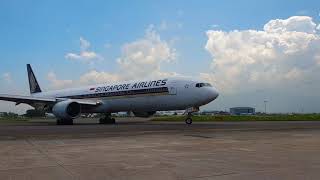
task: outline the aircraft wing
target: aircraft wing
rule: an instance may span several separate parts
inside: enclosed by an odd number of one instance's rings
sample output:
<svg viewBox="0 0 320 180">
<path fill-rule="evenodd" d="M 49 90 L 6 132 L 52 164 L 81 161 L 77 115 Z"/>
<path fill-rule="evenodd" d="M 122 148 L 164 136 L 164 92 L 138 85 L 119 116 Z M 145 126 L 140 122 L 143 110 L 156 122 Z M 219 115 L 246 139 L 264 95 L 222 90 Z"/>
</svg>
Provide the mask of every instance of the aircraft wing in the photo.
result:
<svg viewBox="0 0 320 180">
<path fill-rule="evenodd" d="M 94 106 L 99 105 L 102 103 L 99 101 L 90 100 L 84 99 L 70 99 L 82 105 L 89 105 Z M 69 99 L 64 99 L 67 100 Z"/>
<path fill-rule="evenodd" d="M 60 101 L 69 100 L 65 98 L 52 98 L 28 96 L 14 95 L 0 94 L 0 100 L 7 101 L 16 102 L 16 104 L 24 103 L 30 105 L 36 103 L 53 104 Z M 77 102 L 82 105 L 89 105 L 93 106 L 101 104 L 100 102 L 88 100 L 76 99 L 71 99 L 76 102 Z"/>
<path fill-rule="evenodd" d="M 39 103 L 52 103 L 56 102 L 56 99 L 52 98 L 42 98 L 30 96 L 13 95 L 1 94 L 0 95 L 0 100 L 16 102 L 17 103 L 24 103 L 28 104 Z"/>
</svg>

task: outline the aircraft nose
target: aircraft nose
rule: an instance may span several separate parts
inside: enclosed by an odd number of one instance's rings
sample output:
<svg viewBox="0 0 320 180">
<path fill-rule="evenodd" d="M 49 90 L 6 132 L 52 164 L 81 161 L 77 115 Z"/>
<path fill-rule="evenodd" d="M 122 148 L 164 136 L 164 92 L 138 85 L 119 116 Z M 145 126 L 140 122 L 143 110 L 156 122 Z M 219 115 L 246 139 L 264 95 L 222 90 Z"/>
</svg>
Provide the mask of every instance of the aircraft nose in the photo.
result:
<svg viewBox="0 0 320 180">
<path fill-rule="evenodd" d="M 211 88 L 210 89 L 210 97 L 212 100 L 216 99 L 219 95 L 219 93 L 217 89 L 213 87 Z"/>
</svg>

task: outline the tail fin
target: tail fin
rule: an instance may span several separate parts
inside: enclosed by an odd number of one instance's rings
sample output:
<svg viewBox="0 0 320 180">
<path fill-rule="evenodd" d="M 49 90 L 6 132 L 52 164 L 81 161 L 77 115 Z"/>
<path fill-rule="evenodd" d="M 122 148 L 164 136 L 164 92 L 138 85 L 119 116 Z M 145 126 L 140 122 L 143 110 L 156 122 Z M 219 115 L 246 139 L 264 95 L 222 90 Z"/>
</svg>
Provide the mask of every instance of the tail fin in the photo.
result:
<svg viewBox="0 0 320 180">
<path fill-rule="evenodd" d="M 30 91 L 31 94 L 36 93 L 42 92 L 40 87 L 34 74 L 30 64 L 27 64 L 27 68 L 28 76 Z"/>
</svg>

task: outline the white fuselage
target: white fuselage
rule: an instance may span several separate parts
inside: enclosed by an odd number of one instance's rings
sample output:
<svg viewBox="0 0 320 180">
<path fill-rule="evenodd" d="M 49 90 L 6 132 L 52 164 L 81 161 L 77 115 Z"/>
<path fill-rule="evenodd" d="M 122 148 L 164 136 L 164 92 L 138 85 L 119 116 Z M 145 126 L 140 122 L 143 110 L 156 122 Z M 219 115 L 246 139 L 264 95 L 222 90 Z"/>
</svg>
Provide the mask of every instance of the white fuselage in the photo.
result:
<svg viewBox="0 0 320 180">
<path fill-rule="evenodd" d="M 100 103 L 100 105 L 95 107 L 81 107 L 81 112 L 86 113 L 106 113 L 126 111 L 146 112 L 153 111 L 182 110 L 192 107 L 199 107 L 208 103 L 217 98 L 218 94 L 217 90 L 209 84 L 193 80 L 173 78 L 168 78 L 164 79 L 160 79 L 140 81 L 131 81 L 118 83 L 94 85 L 82 88 L 62 90 L 47 92 L 36 93 L 32 95 L 35 97 L 48 97 L 46 98 L 69 99 L 95 101 Z"/>
</svg>

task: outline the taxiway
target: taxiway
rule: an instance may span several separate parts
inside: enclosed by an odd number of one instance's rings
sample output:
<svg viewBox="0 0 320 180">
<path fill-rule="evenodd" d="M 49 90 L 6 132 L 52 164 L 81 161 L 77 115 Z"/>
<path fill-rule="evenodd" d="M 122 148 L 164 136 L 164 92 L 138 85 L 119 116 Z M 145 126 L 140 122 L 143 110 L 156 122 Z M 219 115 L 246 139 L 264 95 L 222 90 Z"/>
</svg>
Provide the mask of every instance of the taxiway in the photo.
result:
<svg viewBox="0 0 320 180">
<path fill-rule="evenodd" d="M 100 125 L 85 121 L 81 121 L 77 124 L 72 126 L 57 126 L 50 122 L 37 122 L 29 124 L 0 125 L 0 179 L 91 179 L 162 179 L 245 179 L 298 179 L 320 179 L 320 173 L 320 130 L 320 122 L 229 122 L 195 123 L 190 126 L 183 123 L 155 122 L 137 120 L 129 121 L 123 120 L 114 125 Z"/>
</svg>

